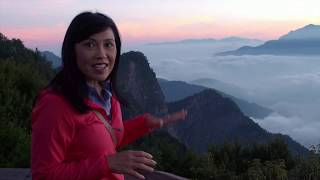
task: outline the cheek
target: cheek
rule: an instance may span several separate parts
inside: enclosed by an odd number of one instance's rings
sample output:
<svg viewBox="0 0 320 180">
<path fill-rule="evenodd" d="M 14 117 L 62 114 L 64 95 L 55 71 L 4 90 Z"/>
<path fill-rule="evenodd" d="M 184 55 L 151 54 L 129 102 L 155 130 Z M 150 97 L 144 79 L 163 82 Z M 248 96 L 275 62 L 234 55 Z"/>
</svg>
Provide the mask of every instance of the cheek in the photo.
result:
<svg viewBox="0 0 320 180">
<path fill-rule="evenodd" d="M 112 62 L 112 69 L 113 69 L 115 65 L 116 59 L 114 58 Z"/>
<path fill-rule="evenodd" d="M 116 50 L 110 53 L 112 58 L 112 67 L 114 67 L 116 59 L 117 51 Z"/>
<path fill-rule="evenodd" d="M 82 73 L 85 73 L 87 70 L 89 65 L 88 62 L 87 57 L 86 59 L 85 55 L 77 54 L 76 60 L 78 68 L 79 68 Z"/>
<path fill-rule="evenodd" d="M 82 70 L 82 73 L 85 69 L 85 65 L 83 61 L 81 59 L 77 58 L 77 65 L 81 72 Z"/>
</svg>

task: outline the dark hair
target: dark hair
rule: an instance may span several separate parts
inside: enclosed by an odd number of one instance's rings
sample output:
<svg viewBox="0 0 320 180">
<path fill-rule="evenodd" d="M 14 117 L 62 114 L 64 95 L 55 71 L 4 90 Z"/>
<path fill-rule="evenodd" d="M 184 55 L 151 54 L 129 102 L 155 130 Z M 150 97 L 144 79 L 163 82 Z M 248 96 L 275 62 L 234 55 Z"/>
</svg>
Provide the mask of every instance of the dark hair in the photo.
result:
<svg viewBox="0 0 320 180">
<path fill-rule="evenodd" d="M 88 97 L 88 90 L 86 84 L 85 76 L 79 69 L 77 65 L 76 58 L 75 50 L 74 48 L 76 43 L 78 43 L 88 38 L 92 35 L 103 31 L 107 29 L 107 28 L 111 28 L 115 37 L 116 48 L 117 50 L 115 62 L 113 69 L 111 73 L 108 78 L 111 82 L 113 92 L 122 104 L 126 104 L 122 97 L 118 94 L 116 82 L 117 78 L 117 72 L 120 58 L 121 48 L 121 41 L 120 37 L 119 32 L 113 20 L 109 17 L 103 14 L 96 12 L 95 13 L 89 12 L 84 12 L 79 14 L 73 19 L 68 28 L 65 35 L 62 47 L 62 53 L 61 55 L 63 63 L 62 68 L 50 83 L 48 86 L 58 93 L 62 94 L 76 109 L 82 113 L 86 112 L 91 109 L 86 105 L 84 100 Z"/>
</svg>

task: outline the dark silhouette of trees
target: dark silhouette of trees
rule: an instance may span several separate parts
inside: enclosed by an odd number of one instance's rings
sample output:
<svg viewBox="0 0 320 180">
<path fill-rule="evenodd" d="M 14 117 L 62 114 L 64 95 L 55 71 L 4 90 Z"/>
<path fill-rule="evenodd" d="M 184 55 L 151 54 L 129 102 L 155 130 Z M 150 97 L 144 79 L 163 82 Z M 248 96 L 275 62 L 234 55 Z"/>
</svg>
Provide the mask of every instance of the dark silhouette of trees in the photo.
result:
<svg viewBox="0 0 320 180">
<path fill-rule="evenodd" d="M 29 167 L 30 156 L 31 128 L 31 111 L 33 102 L 38 91 L 45 86 L 54 73 L 50 62 L 46 61 L 39 53 L 25 48 L 21 40 L 17 39 L 8 40 L 5 36 L 0 33 L 0 105 L 0 144 L 0 167 Z"/>
</svg>

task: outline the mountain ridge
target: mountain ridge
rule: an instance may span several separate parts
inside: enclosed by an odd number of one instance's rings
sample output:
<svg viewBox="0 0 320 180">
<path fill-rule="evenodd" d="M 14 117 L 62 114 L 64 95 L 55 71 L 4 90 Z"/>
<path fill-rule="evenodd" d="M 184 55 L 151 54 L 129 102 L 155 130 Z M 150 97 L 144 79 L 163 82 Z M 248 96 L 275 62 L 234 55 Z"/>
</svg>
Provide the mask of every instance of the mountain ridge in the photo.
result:
<svg viewBox="0 0 320 180">
<path fill-rule="evenodd" d="M 226 141 L 234 141 L 239 142 L 244 145 L 251 145 L 255 143 L 263 144 L 274 138 L 279 137 L 283 138 L 291 150 L 295 154 L 303 154 L 307 153 L 306 149 L 301 145 L 286 135 L 271 133 L 262 128 L 248 117 L 244 115 L 236 104 L 230 99 L 226 97 L 223 97 L 213 90 L 211 89 L 206 89 L 192 96 L 190 96 L 180 101 L 173 102 L 168 104 L 169 112 L 173 112 L 186 106 L 188 110 L 188 117 L 187 121 L 179 122 L 168 128 L 168 132 L 198 153 L 204 153 L 210 144 L 222 144 Z"/>
<path fill-rule="evenodd" d="M 250 117 L 256 118 L 258 119 L 262 119 L 266 117 L 272 113 L 273 111 L 270 109 L 251 102 L 247 102 L 247 101 L 239 98 L 230 93 L 226 93 L 220 89 L 217 89 L 213 87 L 191 84 L 186 82 L 180 81 L 170 81 L 163 79 L 159 79 L 158 77 L 158 81 L 161 88 L 164 94 L 166 102 L 169 103 L 181 100 L 189 96 L 191 96 L 202 91 L 206 89 L 213 89 L 221 95 L 228 98 L 232 99 L 239 107 L 244 114 Z"/>
<path fill-rule="evenodd" d="M 185 39 L 177 41 L 158 42 L 152 43 L 148 43 L 144 45 L 159 45 L 176 44 L 195 44 L 208 43 L 206 44 L 214 43 L 231 42 L 251 41 L 254 42 L 263 42 L 262 40 L 256 39 L 245 38 L 234 36 L 229 36 L 231 37 L 227 37 L 219 39 L 212 38 L 194 39 Z"/>
<path fill-rule="evenodd" d="M 316 56 L 320 55 L 320 25 L 310 24 L 296 30 L 291 31 L 288 33 L 282 36 L 277 40 L 272 40 L 268 41 L 261 45 L 254 47 L 248 46 L 244 46 L 239 48 L 235 50 L 222 52 L 214 54 L 217 56 L 222 56 L 233 55 L 237 56 L 248 55 L 280 55 L 297 56 L 301 55 L 308 56 Z"/>
<path fill-rule="evenodd" d="M 295 30 L 291 31 L 287 34 L 280 37 L 279 39 L 282 40 L 292 40 L 297 39 L 295 40 L 304 39 L 320 39 L 320 25 L 309 24 L 301 28 L 299 28 Z"/>
</svg>

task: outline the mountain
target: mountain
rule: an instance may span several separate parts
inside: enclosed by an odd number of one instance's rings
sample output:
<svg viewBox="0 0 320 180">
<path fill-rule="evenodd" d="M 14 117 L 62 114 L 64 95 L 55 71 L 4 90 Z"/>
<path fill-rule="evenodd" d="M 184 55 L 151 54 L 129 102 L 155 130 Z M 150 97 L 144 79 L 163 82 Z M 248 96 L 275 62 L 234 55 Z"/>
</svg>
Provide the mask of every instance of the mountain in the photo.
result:
<svg viewBox="0 0 320 180">
<path fill-rule="evenodd" d="M 282 40 L 307 40 L 320 39 L 320 25 L 316 25 L 310 24 L 302 28 L 296 29 L 298 30 L 291 31 L 287 34 L 280 37 L 279 39 Z"/>
<path fill-rule="evenodd" d="M 166 130 L 180 142 L 199 153 L 205 153 L 209 144 L 217 144 L 222 143 L 226 140 L 233 141 L 237 140 L 243 144 L 264 143 L 277 136 L 283 137 L 291 151 L 297 154 L 305 154 L 308 150 L 287 136 L 272 134 L 263 129 L 249 118 L 243 114 L 236 104 L 231 99 L 222 96 L 213 90 L 208 89 L 179 101 L 167 104 L 165 102 L 165 98 L 157 81 L 155 74 L 149 65 L 147 58 L 140 52 L 131 52 L 122 54 L 120 68 L 118 73 L 119 77 L 119 88 L 124 95 L 126 99 L 133 103 L 133 106 L 124 109 L 124 115 L 126 117 L 145 112 L 151 112 L 159 115 L 167 113 L 168 111 L 173 112 L 185 108 L 188 110 L 188 115 L 185 121 L 180 122 L 173 126 L 169 126 Z M 125 115 L 127 112 L 130 115 Z"/>
<path fill-rule="evenodd" d="M 256 39 L 251 39 L 238 37 L 232 36 L 233 37 L 229 37 L 221 39 L 208 38 L 202 39 L 186 39 L 178 41 L 161 42 L 157 43 L 149 43 L 145 45 L 161 45 L 178 44 L 206 44 L 223 43 L 246 43 L 261 44 L 263 41 Z"/>
<path fill-rule="evenodd" d="M 244 38 L 235 36 L 231 36 L 229 37 L 223 38 L 218 41 L 221 42 L 251 42 L 262 43 L 263 41 L 258 39 L 254 39 Z"/>
<path fill-rule="evenodd" d="M 159 85 L 157 81 L 156 76 L 152 69 L 151 69 L 147 60 L 143 53 L 131 51 L 121 55 L 118 76 L 118 84 L 120 91 L 124 96 L 126 100 L 127 98 L 132 106 L 128 107 L 123 107 L 124 111 L 126 111 L 125 116 L 130 117 L 140 114 L 144 112 L 148 112 L 153 114 L 160 115 L 167 113 L 167 108 L 165 104 L 164 96 Z"/>
<path fill-rule="evenodd" d="M 216 89 L 223 92 L 231 95 L 236 97 L 246 99 L 248 96 L 246 91 L 245 91 L 241 88 L 233 84 L 228 83 L 224 82 L 211 78 L 200 78 L 202 79 L 198 79 L 190 81 L 191 84 L 194 84 L 207 87 L 210 88 Z"/>
<path fill-rule="evenodd" d="M 247 116 L 259 119 L 263 119 L 269 115 L 273 112 L 272 110 L 254 103 L 251 103 L 228 94 L 223 91 L 219 90 L 217 90 L 212 86 L 208 87 L 191 84 L 181 81 L 170 81 L 163 79 L 159 79 L 158 77 L 158 81 L 161 88 L 165 96 L 166 103 L 167 102 L 171 102 L 181 100 L 189 96 L 193 95 L 202 91 L 206 89 L 211 88 L 224 97 L 226 97 L 232 99 L 237 105 L 243 113 Z"/>
<path fill-rule="evenodd" d="M 211 38 L 206 38 L 208 39 L 186 39 L 178 41 L 171 41 L 165 42 L 151 43 L 145 44 L 148 45 L 159 45 L 174 44 L 193 44 L 208 43 L 215 43 L 219 40 Z"/>
<path fill-rule="evenodd" d="M 281 36 L 278 40 L 274 40 L 268 41 L 263 44 L 259 46 L 254 47 L 248 46 L 244 46 L 236 50 L 217 53 L 218 56 L 233 55 L 239 56 L 240 55 L 285 55 L 289 56 L 310 55 L 320 55 L 320 25 L 315 25 L 311 24 L 302 28 L 292 31 L 285 35 Z"/>
<path fill-rule="evenodd" d="M 52 66 L 55 68 L 57 68 L 62 65 L 62 61 L 60 57 L 59 57 L 53 53 L 49 51 L 42 51 L 41 53 L 48 61 L 52 62 Z"/>
<path fill-rule="evenodd" d="M 230 99 L 222 96 L 215 91 L 210 89 L 208 89 L 199 93 L 179 101 L 168 104 L 169 112 L 174 112 L 182 108 L 188 108 L 188 117 L 186 121 L 176 123 L 176 124 L 168 128 L 169 132 L 175 137 L 185 144 L 188 147 L 199 153 L 203 153 L 207 151 L 208 145 L 213 144 L 221 144 L 227 141 L 236 141 L 244 145 L 249 145 L 255 143 L 260 143 L 262 144 L 267 142 L 271 139 L 278 137 L 282 137 L 294 154 L 305 154 L 307 150 L 289 137 L 278 134 L 272 134 L 263 129 L 249 118 L 243 114 L 235 103 Z"/>
<path fill-rule="evenodd" d="M 176 101 L 180 100 L 197 93 L 205 89 L 206 89 L 206 87 L 195 85 L 190 84 L 182 81 L 170 81 L 165 79 L 159 78 L 158 77 L 158 82 L 163 92 L 165 97 L 165 101 L 168 102 Z"/>
<path fill-rule="evenodd" d="M 19 84 L 21 84 L 21 88 L 27 91 L 33 91 L 27 88 L 28 83 L 33 86 L 40 83 L 40 84 L 44 83 L 41 79 L 43 78 L 47 80 L 52 78 L 54 73 L 55 73 L 52 69 L 52 63 L 45 59 L 37 49 L 34 51 L 30 49 L 25 47 L 22 40 L 14 38 L 9 40 L 5 35 L 0 32 L 0 60 L 4 60 L 3 62 L 7 60 L 10 61 L 9 64 L 14 63 L 18 64 L 12 66 L 18 66 L 15 68 L 19 69 L 21 64 L 26 68 L 22 70 L 18 70 L 18 75 L 25 79 L 20 81 Z M 28 66 L 32 66 L 32 72 L 37 74 L 33 74 L 35 79 L 39 78 L 37 83 L 31 83 L 30 81 L 31 77 L 24 76 L 30 72 L 26 72 L 26 74 L 22 74 L 30 67 Z M 7 80 L 11 78 L 5 76 L 6 82 L 16 86 L 18 85 Z M 5 87 L 3 83 L 2 82 L 2 86 Z M 9 69 L 5 71 L 10 71 Z M 16 88 L 15 86 L 11 88 Z M 42 77 L 35 77 L 40 76 Z M 3 72 L 6 73 L 8 72 Z"/>
</svg>

